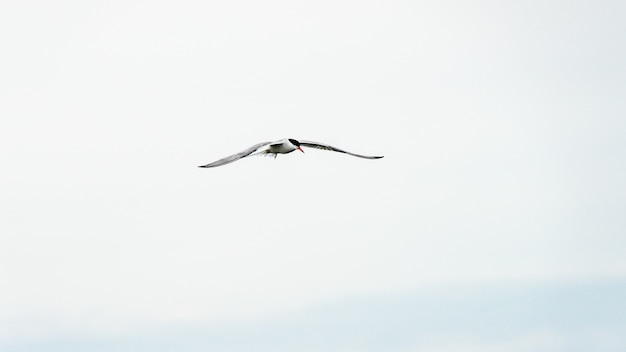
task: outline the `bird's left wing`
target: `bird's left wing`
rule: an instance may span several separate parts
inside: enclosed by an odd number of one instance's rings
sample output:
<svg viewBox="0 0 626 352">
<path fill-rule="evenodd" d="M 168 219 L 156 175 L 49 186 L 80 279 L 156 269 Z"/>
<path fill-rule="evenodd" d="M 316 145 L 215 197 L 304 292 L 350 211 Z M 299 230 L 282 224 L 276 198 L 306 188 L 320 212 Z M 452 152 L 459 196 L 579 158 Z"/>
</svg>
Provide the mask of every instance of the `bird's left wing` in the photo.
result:
<svg viewBox="0 0 626 352">
<path fill-rule="evenodd" d="M 223 158 L 211 163 L 204 165 L 198 167 L 204 168 L 208 168 L 220 166 L 233 162 L 248 156 L 263 147 L 268 145 L 273 142 L 262 142 L 264 143 L 259 143 L 250 147 L 245 150 L 227 157 Z"/>
<path fill-rule="evenodd" d="M 379 159 L 384 157 L 382 156 L 367 156 L 349 152 L 323 143 L 309 141 L 299 140 L 301 146 L 313 148 L 338 152 L 343 153 L 357 157 L 368 159 Z"/>
</svg>

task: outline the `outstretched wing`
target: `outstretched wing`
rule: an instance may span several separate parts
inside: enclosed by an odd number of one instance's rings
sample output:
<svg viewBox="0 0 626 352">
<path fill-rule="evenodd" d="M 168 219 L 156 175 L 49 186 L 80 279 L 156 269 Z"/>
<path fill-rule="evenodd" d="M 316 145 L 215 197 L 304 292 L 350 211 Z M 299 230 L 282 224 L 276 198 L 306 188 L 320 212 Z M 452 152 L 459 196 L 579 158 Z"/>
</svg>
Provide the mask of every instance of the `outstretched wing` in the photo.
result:
<svg viewBox="0 0 626 352">
<path fill-rule="evenodd" d="M 367 156 L 353 153 L 322 143 L 309 141 L 299 140 L 301 146 L 318 149 L 325 150 L 333 151 L 343 153 L 357 157 L 368 159 L 379 159 L 384 157 L 382 156 Z"/>
<path fill-rule="evenodd" d="M 250 147 L 245 150 L 227 157 L 223 158 L 211 163 L 204 165 L 198 167 L 204 168 L 208 168 L 220 166 L 225 165 L 243 158 L 248 156 L 263 147 L 268 145 L 273 142 L 262 142 L 264 143 L 259 143 Z"/>
</svg>

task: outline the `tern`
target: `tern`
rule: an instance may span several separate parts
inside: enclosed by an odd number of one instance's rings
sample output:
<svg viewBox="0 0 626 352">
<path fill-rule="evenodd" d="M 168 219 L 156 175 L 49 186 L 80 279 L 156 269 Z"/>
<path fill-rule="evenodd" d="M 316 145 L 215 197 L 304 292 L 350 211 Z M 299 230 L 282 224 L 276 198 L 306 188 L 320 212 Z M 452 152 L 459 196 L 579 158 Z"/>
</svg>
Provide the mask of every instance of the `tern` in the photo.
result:
<svg viewBox="0 0 626 352">
<path fill-rule="evenodd" d="M 316 148 L 316 149 L 327 150 L 346 154 L 361 158 L 370 159 L 379 159 L 384 157 L 382 156 L 367 156 L 349 152 L 323 143 L 294 139 L 290 138 L 272 142 L 264 142 L 256 144 L 240 152 L 208 164 L 199 166 L 201 168 L 210 168 L 225 165 L 241 159 L 251 155 L 261 154 L 264 155 L 273 155 L 275 159 L 278 154 L 287 154 L 297 150 L 304 152 L 301 147 Z"/>
</svg>

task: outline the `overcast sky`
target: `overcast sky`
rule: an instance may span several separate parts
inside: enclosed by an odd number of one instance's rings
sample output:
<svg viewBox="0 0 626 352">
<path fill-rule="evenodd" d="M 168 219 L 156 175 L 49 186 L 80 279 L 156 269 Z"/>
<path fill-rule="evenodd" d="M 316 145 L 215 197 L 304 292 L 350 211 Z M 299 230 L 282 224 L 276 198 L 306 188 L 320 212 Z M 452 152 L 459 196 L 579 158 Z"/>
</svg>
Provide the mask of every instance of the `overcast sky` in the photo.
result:
<svg viewBox="0 0 626 352">
<path fill-rule="evenodd" d="M 600 281 L 626 281 L 626 44 L 625 3 L 620 1 L 132 1 L 6 1 L 0 4 L 0 237 L 0 342 L 19 347 L 25 341 L 132 333 L 153 327 L 254 321 L 351 297 L 385 297 L 439 287 L 577 282 L 591 287 Z M 386 156 L 378 161 L 311 149 L 274 158 L 252 157 L 215 169 L 196 168 L 259 142 L 287 137 L 323 142 L 358 153 Z"/>
</svg>

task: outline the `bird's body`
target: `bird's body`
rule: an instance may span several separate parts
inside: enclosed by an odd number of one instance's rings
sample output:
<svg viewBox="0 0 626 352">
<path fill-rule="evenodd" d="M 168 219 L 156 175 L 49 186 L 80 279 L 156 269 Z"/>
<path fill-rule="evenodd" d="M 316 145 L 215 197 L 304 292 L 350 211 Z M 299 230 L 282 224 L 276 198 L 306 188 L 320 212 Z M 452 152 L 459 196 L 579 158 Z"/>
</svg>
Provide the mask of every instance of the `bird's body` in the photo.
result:
<svg viewBox="0 0 626 352">
<path fill-rule="evenodd" d="M 307 147 L 338 152 L 366 159 L 378 159 L 384 156 L 367 156 L 344 151 L 344 150 L 321 143 L 301 140 L 297 140 L 289 138 L 273 142 L 265 142 L 256 144 L 249 148 L 243 151 L 199 167 L 204 168 L 208 168 L 220 166 L 233 162 L 248 156 L 257 154 L 272 155 L 275 157 L 279 154 L 287 154 L 299 149 L 303 154 L 304 152 L 300 147 Z"/>
<path fill-rule="evenodd" d="M 267 154 L 287 154 L 299 149 L 301 150 L 299 145 L 297 145 L 288 139 L 285 139 L 269 144 L 266 151 Z"/>
</svg>

